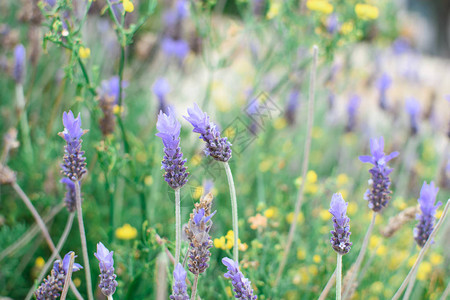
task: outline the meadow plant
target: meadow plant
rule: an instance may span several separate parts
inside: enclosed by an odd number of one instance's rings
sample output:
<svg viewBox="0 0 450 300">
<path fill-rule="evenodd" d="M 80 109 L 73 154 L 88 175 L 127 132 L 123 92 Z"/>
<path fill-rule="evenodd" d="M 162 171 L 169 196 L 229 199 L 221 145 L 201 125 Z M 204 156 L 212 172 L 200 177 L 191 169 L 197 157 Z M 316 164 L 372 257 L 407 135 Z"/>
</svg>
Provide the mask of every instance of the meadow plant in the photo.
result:
<svg viewBox="0 0 450 300">
<path fill-rule="evenodd" d="M 230 279 L 232 284 L 236 299 L 249 300 L 256 300 L 257 296 L 254 293 L 251 283 L 242 273 L 239 269 L 239 263 L 227 257 L 222 259 L 222 263 L 226 266 L 228 271 L 224 275 L 224 277 Z"/>
<path fill-rule="evenodd" d="M 383 110 L 387 110 L 388 108 L 387 90 L 391 87 L 392 83 L 392 79 L 387 73 L 383 73 L 379 79 L 377 83 L 377 87 L 379 94 L 379 102 L 378 100 L 379 105 Z"/>
<path fill-rule="evenodd" d="M 418 100 L 414 98 L 411 97 L 406 100 L 405 105 L 406 111 L 409 117 L 410 123 L 410 129 L 411 135 L 413 135 L 417 134 L 419 129 L 418 126 L 418 120 L 420 112 L 420 104 Z"/>
<path fill-rule="evenodd" d="M 187 292 L 187 288 L 186 281 L 187 273 L 183 267 L 180 263 L 178 263 L 175 268 L 173 274 L 174 281 L 172 289 L 173 289 L 173 293 L 170 297 L 171 300 L 189 300 L 189 296 Z"/>
<path fill-rule="evenodd" d="M 97 252 L 93 254 L 95 255 L 99 262 L 100 273 L 99 278 L 100 276 L 100 282 L 99 287 L 104 295 L 110 300 L 115 291 L 118 284 L 116 280 L 116 274 L 114 274 L 114 266 L 113 251 L 109 251 L 100 241 L 97 245 Z"/>
<path fill-rule="evenodd" d="M 434 228 L 435 215 L 438 207 L 442 205 L 442 202 L 439 202 L 435 205 L 436 198 L 439 188 L 435 187 L 434 181 L 429 184 L 424 182 L 420 192 L 420 196 L 418 200 L 420 207 L 421 213 L 416 216 L 417 220 L 419 221 L 414 230 L 414 238 L 417 243 L 420 247 L 424 246 Z"/>
</svg>

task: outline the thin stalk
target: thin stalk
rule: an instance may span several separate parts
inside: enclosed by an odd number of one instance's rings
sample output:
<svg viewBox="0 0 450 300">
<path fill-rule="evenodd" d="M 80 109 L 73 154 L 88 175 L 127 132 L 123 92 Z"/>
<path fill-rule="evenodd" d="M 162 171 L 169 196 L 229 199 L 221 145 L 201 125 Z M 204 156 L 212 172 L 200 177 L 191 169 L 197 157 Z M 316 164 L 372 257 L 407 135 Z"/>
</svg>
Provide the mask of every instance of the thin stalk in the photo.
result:
<svg viewBox="0 0 450 300">
<path fill-rule="evenodd" d="M 336 270 L 335 270 L 328 281 L 325 287 L 321 293 L 318 299 L 319 300 L 325 300 L 335 281 L 336 277 Z"/>
<path fill-rule="evenodd" d="M 30 139 L 30 132 L 27 118 L 25 110 L 25 99 L 23 89 L 23 85 L 21 84 L 16 84 L 16 99 L 19 119 L 21 131 L 21 135 L 24 147 L 27 154 L 32 156 L 33 154 Z"/>
<path fill-rule="evenodd" d="M 407 300 L 409 299 L 414 286 L 415 281 L 418 269 L 418 267 L 413 274 L 410 280 L 405 293 L 403 299 L 403 300 Z"/>
<path fill-rule="evenodd" d="M 109 300 L 113 300 L 113 299 L 112 295 L 109 295 L 107 299 Z"/>
<path fill-rule="evenodd" d="M 233 178 L 231 170 L 229 166 L 228 162 L 224 162 L 224 166 L 226 173 L 228 181 L 230 193 L 231 200 L 232 216 L 232 224 L 234 237 L 233 256 L 234 261 L 238 262 L 239 264 L 239 247 L 238 243 L 239 239 L 238 234 L 239 236 L 238 229 L 238 211 L 237 204 L 235 187 Z"/>
<path fill-rule="evenodd" d="M 310 75 L 310 80 L 308 104 L 308 114 L 306 140 L 304 146 L 304 153 L 302 169 L 302 183 L 298 192 L 297 200 L 295 205 L 294 216 L 293 220 L 291 224 L 285 249 L 280 265 L 278 269 L 277 276 L 274 285 L 276 287 L 280 280 L 288 259 L 289 254 L 294 238 L 297 225 L 297 220 L 300 213 L 301 206 L 303 199 L 307 173 L 312 136 L 312 131 L 314 120 L 314 108 L 315 88 L 316 74 L 318 58 L 318 48 L 315 44 L 313 47 L 313 63 Z"/>
<path fill-rule="evenodd" d="M 176 243 L 175 260 L 176 264 L 178 264 L 180 259 L 181 243 L 181 216 L 180 193 L 180 189 L 178 188 L 179 189 L 175 189 L 175 208 L 176 228 L 175 227 L 176 235 Z"/>
<path fill-rule="evenodd" d="M 369 241 L 375 222 L 377 214 L 376 212 L 373 212 L 372 219 L 370 224 L 367 230 L 366 234 L 364 238 L 363 243 L 357 258 L 354 264 L 354 266 L 352 266 L 352 272 L 349 279 L 346 283 L 346 288 L 344 291 L 343 295 L 343 299 L 347 299 L 348 295 L 350 292 L 352 286 L 360 267 L 366 252 Z"/>
<path fill-rule="evenodd" d="M 199 275 L 198 273 L 195 277 L 192 288 L 191 296 L 191 300 L 195 300 L 196 298 L 197 290 Z"/>
<path fill-rule="evenodd" d="M 336 300 L 341 300 L 341 296 L 342 292 L 341 293 L 342 283 L 342 255 L 338 253 L 337 256 L 336 276 Z"/>
<path fill-rule="evenodd" d="M 69 287 L 69 283 L 71 279 L 73 268 L 74 261 L 75 259 L 75 255 L 73 251 L 70 256 L 70 260 L 68 269 L 65 280 L 63 289 L 60 300 L 65 300 L 66 298 Z"/>
<path fill-rule="evenodd" d="M 450 294 L 450 283 L 449 283 L 446 288 L 443 294 L 440 299 L 441 300 L 446 300 L 447 298 Z"/>
<path fill-rule="evenodd" d="M 448 212 L 450 205 L 450 199 L 448 199 L 445 207 L 441 217 L 433 230 L 428 238 L 428 239 L 424 246 L 421 250 L 414 264 L 400 287 L 396 293 L 391 300 L 395 300 L 399 299 L 415 271 L 417 269 L 421 262 L 424 256 L 428 249 L 431 245 L 433 241 L 433 239 L 436 234 L 438 230 L 442 225 Z"/>
<path fill-rule="evenodd" d="M 76 203 L 78 223 L 79 227 L 80 235 L 82 250 L 84 265 L 86 279 L 87 291 L 89 300 L 94 300 L 92 289 L 92 285 L 90 269 L 86 238 L 84 225 L 83 220 L 82 209 L 80 184 L 79 184 L 78 180 L 74 181 L 75 185 Z"/>
<path fill-rule="evenodd" d="M 55 259 L 59 254 L 71 230 L 74 218 L 74 213 L 71 213 L 68 219 L 64 230 L 56 246 L 55 250 L 52 251 L 52 254 L 45 264 L 36 280 L 35 279 L 35 284 L 39 284 L 43 279 L 51 266 L 52 266 Z M 34 284 L 30 289 L 25 299 L 26 300 L 27 300 L 31 299 L 35 288 Z"/>
<path fill-rule="evenodd" d="M 168 278 L 167 274 L 168 270 L 168 262 L 167 255 L 163 252 L 161 252 L 158 256 L 156 262 L 156 270 L 157 274 L 156 279 L 156 300 L 167 300 L 168 298 L 167 294 L 168 288 L 168 284 L 167 280 Z"/>
</svg>

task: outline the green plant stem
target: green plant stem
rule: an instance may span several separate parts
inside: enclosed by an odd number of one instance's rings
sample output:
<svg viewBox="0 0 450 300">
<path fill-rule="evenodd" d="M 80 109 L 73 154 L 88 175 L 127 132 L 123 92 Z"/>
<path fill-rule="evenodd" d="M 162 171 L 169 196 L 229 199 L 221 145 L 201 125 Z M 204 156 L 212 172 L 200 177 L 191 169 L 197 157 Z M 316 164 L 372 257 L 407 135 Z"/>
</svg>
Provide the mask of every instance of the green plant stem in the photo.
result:
<svg viewBox="0 0 450 300">
<path fill-rule="evenodd" d="M 239 243 L 238 221 L 238 212 L 236 194 L 234 182 L 231 170 L 229 166 L 228 162 L 223 162 L 226 173 L 228 181 L 230 193 L 231 200 L 232 218 L 232 224 L 234 237 L 233 256 L 233 260 L 239 263 L 239 246 L 238 241 Z"/>
<path fill-rule="evenodd" d="M 80 185 L 78 181 L 74 181 L 75 185 L 76 203 L 78 223 L 79 227 L 80 235 L 82 250 L 84 265 L 86 279 L 87 291 L 89 300 L 94 300 L 92 289 L 92 285 L 90 269 L 86 238 L 82 212 L 81 194 Z"/>
<path fill-rule="evenodd" d="M 341 300 L 341 296 L 342 278 L 342 255 L 338 253 L 337 252 L 337 257 L 336 276 L 336 300 Z"/>
<path fill-rule="evenodd" d="M 71 279 L 75 257 L 75 253 L 73 251 L 70 256 L 70 260 L 69 265 L 64 283 L 63 290 L 61 294 L 61 300 L 65 300 L 66 298 L 69 287 L 69 283 Z"/>
<path fill-rule="evenodd" d="M 300 213 L 301 206 L 303 199 L 307 173 L 312 137 L 312 130 L 314 122 L 314 108 L 315 88 L 316 74 L 318 58 L 318 46 L 313 46 L 313 63 L 310 75 L 310 80 L 308 104 L 308 116 L 306 138 L 304 146 L 304 153 L 302 169 L 302 183 L 298 192 L 297 200 L 295 206 L 293 220 L 291 224 L 286 245 L 281 262 L 280 263 L 274 285 L 276 287 L 280 280 L 284 269 L 286 265 L 295 235 L 298 217 Z"/>
<path fill-rule="evenodd" d="M 176 243 L 175 260 L 175 265 L 179 263 L 180 258 L 181 244 L 181 214 L 180 193 L 180 189 L 178 188 L 179 189 L 175 189 L 175 209 L 176 229 L 175 227 L 176 235 L 176 240 L 175 245 Z"/>
<path fill-rule="evenodd" d="M 415 281 L 418 269 L 419 268 L 417 268 L 412 275 L 408 285 L 406 291 L 404 295 L 403 300 L 407 300 L 409 299 L 414 286 Z"/>
<path fill-rule="evenodd" d="M 198 284 L 199 274 L 196 274 L 194 280 L 192 288 L 191 296 L 191 300 L 195 300 L 196 299 L 197 291 Z"/>
<path fill-rule="evenodd" d="M 374 226 L 377 214 L 376 212 L 373 212 L 371 223 L 370 223 L 363 241 L 363 243 L 357 258 L 354 264 L 351 269 L 352 271 L 350 277 L 346 283 L 346 288 L 344 291 L 343 295 L 343 299 L 347 299 L 348 295 L 350 292 L 352 286 L 360 267 L 366 252 L 369 240 L 370 237 Z"/>
<path fill-rule="evenodd" d="M 427 241 L 424 246 L 421 250 L 414 264 L 407 275 L 402 284 L 396 293 L 391 300 L 395 300 L 399 299 L 407 285 L 411 279 L 416 270 L 420 264 L 425 254 L 431 245 L 433 241 L 434 237 L 439 229 L 442 225 L 448 212 L 450 205 L 450 199 L 448 199 L 446 205 L 444 209 L 441 217 L 433 230 L 429 236 Z"/>
<path fill-rule="evenodd" d="M 16 86 L 16 102 L 21 131 L 22 142 L 23 142 L 25 152 L 29 158 L 33 157 L 33 153 L 30 138 L 30 133 L 29 126 L 25 109 L 25 100 L 23 88 L 22 84 L 18 83 Z"/>
</svg>

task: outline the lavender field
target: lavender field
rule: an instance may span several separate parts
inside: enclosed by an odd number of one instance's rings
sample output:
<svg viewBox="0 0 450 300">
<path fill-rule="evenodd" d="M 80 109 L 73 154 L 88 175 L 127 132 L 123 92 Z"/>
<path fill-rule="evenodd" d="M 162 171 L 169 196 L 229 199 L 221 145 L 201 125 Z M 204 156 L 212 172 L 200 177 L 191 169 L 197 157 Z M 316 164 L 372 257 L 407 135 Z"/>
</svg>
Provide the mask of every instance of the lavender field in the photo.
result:
<svg viewBox="0 0 450 300">
<path fill-rule="evenodd" d="M 0 299 L 169 299 L 176 300 L 219 299 L 362 299 L 367 300 L 396 299 L 450 299 L 450 33 L 450 2 L 411 0 L 45 0 L 1 0 L 0 13 Z"/>
</svg>

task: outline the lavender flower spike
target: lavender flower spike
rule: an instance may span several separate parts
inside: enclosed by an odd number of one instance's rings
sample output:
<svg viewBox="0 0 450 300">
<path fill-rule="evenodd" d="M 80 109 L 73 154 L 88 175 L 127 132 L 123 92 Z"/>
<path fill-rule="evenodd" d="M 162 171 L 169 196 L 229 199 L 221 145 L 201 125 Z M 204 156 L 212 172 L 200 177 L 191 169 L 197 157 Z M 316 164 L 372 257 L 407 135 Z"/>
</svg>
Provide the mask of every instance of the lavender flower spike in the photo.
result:
<svg viewBox="0 0 450 300">
<path fill-rule="evenodd" d="M 70 262 L 71 251 L 64 256 L 63 261 L 56 260 L 50 274 L 39 287 L 35 292 L 36 299 L 39 300 L 55 299 L 60 296 L 63 289 L 66 275 L 67 274 Z M 79 263 L 74 263 L 73 266 L 72 272 L 75 272 L 83 268 Z"/>
<path fill-rule="evenodd" d="M 14 48 L 14 58 L 13 77 L 17 84 L 23 84 L 24 79 L 25 75 L 25 68 L 26 52 L 25 48 L 21 43 Z"/>
<path fill-rule="evenodd" d="M 84 154 L 84 151 L 81 151 L 81 145 L 82 141 L 81 136 L 88 131 L 81 128 L 81 119 L 79 113 L 76 119 L 71 111 L 68 112 L 70 113 L 64 112 L 63 117 L 64 131 L 59 133 L 60 136 L 66 140 L 67 144 L 65 147 L 65 153 L 64 158 L 62 166 L 61 164 L 63 174 L 73 181 L 80 181 L 82 177 L 86 172 L 86 166 Z"/>
<path fill-rule="evenodd" d="M 424 182 L 420 192 L 420 197 L 418 201 L 420 205 L 421 214 L 416 216 L 416 218 L 419 222 L 414 230 L 414 238 L 419 246 L 423 247 L 427 241 L 434 227 L 435 216 L 437 208 L 443 203 L 439 202 L 435 205 L 434 205 L 439 188 L 435 187 L 434 181 L 428 184 Z"/>
<path fill-rule="evenodd" d="M 418 120 L 420 112 L 420 104 L 418 100 L 414 98 L 407 98 L 405 106 L 406 106 L 406 110 L 409 116 L 410 120 L 410 126 L 411 134 L 413 135 L 417 134 L 418 130 L 419 130 L 418 125 Z"/>
<path fill-rule="evenodd" d="M 222 259 L 222 263 L 227 267 L 228 271 L 223 277 L 231 279 L 235 294 L 235 299 L 252 300 L 256 300 L 257 296 L 253 294 L 253 290 L 251 286 L 251 282 L 245 277 L 239 269 L 238 263 L 229 258 L 226 257 Z"/>
<path fill-rule="evenodd" d="M 180 138 L 179 138 L 181 126 L 174 114 L 169 107 L 167 115 L 161 111 L 158 116 L 158 120 L 156 126 L 159 132 L 155 135 L 162 139 L 164 146 L 164 151 L 165 155 L 162 161 L 162 167 L 165 171 L 164 178 L 171 188 L 175 189 L 179 189 L 187 182 L 189 173 L 185 171 L 187 169 L 185 165 L 187 159 L 183 159 L 183 155 L 179 146 Z"/>
<path fill-rule="evenodd" d="M 170 297 L 171 300 L 189 300 L 189 295 L 188 297 L 187 290 L 186 279 L 187 273 L 183 267 L 180 263 L 178 263 L 175 268 L 174 273 L 173 271 L 174 280 L 173 289 L 173 293 Z"/>
<path fill-rule="evenodd" d="M 222 138 L 215 124 L 209 120 L 209 116 L 199 108 L 199 106 L 195 103 L 193 108 L 188 108 L 188 116 L 183 117 L 191 123 L 194 128 L 193 131 L 200 134 L 200 138 L 204 140 L 206 144 L 206 147 L 204 151 L 206 155 L 213 157 L 216 161 L 228 162 L 231 157 L 232 153 L 231 148 L 231 144 L 226 137 Z"/>
<path fill-rule="evenodd" d="M 66 193 L 64 199 L 65 205 L 68 211 L 70 212 L 74 212 L 76 208 L 76 196 L 75 185 L 73 181 L 66 177 L 65 177 L 60 180 L 60 182 L 65 184 L 66 189 Z"/>
<path fill-rule="evenodd" d="M 391 197 L 390 194 L 393 193 L 389 189 L 391 183 L 388 175 L 394 170 L 387 166 L 387 162 L 399 155 L 397 151 L 393 152 L 389 155 L 385 155 L 384 150 L 384 140 L 382 136 L 378 139 L 370 139 L 371 156 L 360 156 L 359 160 L 364 163 L 370 163 L 374 165 L 374 167 L 368 171 L 372 174 L 372 178 L 369 182 L 371 188 L 366 191 L 364 198 L 369 202 L 368 206 L 375 212 L 381 211 L 388 203 Z"/>
<path fill-rule="evenodd" d="M 100 241 L 97 245 L 97 252 L 93 254 L 99 260 L 100 276 L 100 282 L 99 287 L 104 295 L 107 297 L 112 296 L 114 293 L 118 284 L 116 280 L 116 276 L 114 273 L 114 266 L 113 251 L 109 251 Z"/>
<path fill-rule="evenodd" d="M 332 219 L 333 221 L 334 229 L 335 230 L 331 231 L 332 236 L 330 241 L 333 249 L 338 253 L 342 255 L 346 254 L 350 251 L 352 243 L 350 241 L 350 235 L 351 235 L 349 222 L 350 220 L 346 214 L 348 203 L 346 203 L 340 193 L 335 193 L 337 194 L 333 194 L 330 206 L 329 212 L 333 215 Z"/>
</svg>

